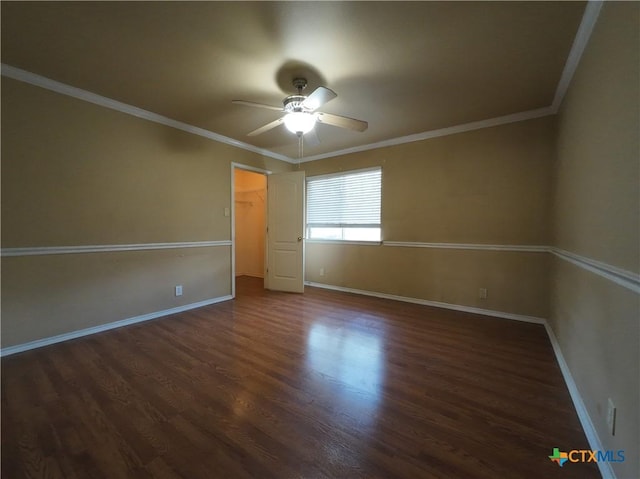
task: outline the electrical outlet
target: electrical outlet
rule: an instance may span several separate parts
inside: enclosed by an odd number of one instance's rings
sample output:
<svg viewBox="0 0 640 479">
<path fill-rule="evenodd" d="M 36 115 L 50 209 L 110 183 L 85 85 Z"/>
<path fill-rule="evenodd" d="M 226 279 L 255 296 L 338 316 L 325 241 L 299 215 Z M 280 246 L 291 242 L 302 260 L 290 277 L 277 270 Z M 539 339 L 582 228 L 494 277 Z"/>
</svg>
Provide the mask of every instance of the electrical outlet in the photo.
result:
<svg viewBox="0 0 640 479">
<path fill-rule="evenodd" d="M 607 423 L 609 431 L 611 435 L 615 435 L 616 415 L 617 411 L 612 399 L 608 397 L 607 419 Z"/>
<path fill-rule="evenodd" d="M 320 273 L 319 271 L 320 276 L 324 276 L 325 274 L 325 270 L 324 268 L 320 268 Z"/>
<path fill-rule="evenodd" d="M 485 288 L 480 288 L 479 291 L 479 299 L 487 299 L 488 297 L 488 290 Z"/>
<path fill-rule="evenodd" d="M 181 285 L 176 285 L 175 288 L 175 296 L 182 296 L 183 292 L 183 286 Z"/>
</svg>

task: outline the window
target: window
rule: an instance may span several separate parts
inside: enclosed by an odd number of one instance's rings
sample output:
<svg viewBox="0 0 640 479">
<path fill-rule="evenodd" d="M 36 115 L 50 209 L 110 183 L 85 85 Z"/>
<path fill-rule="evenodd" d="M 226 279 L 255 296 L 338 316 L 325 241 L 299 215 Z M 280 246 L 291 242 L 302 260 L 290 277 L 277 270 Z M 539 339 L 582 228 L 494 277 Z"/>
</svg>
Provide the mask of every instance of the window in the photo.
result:
<svg viewBox="0 0 640 479">
<path fill-rule="evenodd" d="M 381 168 L 376 168 L 307 178 L 307 239 L 358 241 L 381 241 Z"/>
</svg>

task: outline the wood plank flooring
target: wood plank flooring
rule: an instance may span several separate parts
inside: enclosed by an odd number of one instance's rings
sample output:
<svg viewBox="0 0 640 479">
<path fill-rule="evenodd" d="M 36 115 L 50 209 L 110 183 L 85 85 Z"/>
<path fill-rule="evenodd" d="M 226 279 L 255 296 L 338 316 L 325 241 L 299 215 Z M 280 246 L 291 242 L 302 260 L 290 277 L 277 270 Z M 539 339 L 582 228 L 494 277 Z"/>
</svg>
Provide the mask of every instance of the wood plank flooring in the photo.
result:
<svg viewBox="0 0 640 479">
<path fill-rule="evenodd" d="M 235 300 L 3 358 L 2 363 L 2 478 L 339 478 L 584 479 L 600 477 L 595 464 L 567 463 L 561 468 L 548 458 L 555 446 L 562 450 L 589 449 L 543 326 L 311 288 L 301 295 L 262 291 L 259 281 L 239 277 Z"/>
</svg>

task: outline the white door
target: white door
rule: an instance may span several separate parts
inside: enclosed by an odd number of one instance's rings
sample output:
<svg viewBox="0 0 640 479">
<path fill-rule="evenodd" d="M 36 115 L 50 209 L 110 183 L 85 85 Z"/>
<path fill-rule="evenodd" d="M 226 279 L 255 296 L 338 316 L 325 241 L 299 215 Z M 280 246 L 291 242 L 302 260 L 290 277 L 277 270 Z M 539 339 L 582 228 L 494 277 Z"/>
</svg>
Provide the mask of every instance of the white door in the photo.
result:
<svg viewBox="0 0 640 479">
<path fill-rule="evenodd" d="M 304 197 L 305 179 L 304 170 L 284 173 L 272 174 L 267 177 L 268 198 L 267 207 L 267 270 L 265 287 L 272 290 L 303 293 L 304 289 Z"/>
</svg>

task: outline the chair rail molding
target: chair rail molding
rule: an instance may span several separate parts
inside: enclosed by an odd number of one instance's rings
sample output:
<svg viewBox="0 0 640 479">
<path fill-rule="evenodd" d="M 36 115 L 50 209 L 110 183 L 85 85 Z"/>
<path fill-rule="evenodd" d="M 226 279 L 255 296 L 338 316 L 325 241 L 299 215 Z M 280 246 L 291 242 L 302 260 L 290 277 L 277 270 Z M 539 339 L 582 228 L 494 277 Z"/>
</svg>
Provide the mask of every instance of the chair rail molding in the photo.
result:
<svg viewBox="0 0 640 479">
<path fill-rule="evenodd" d="M 124 244 L 102 245 L 62 246 L 40 247 L 6 248 L 0 249 L 0 256 L 7 257 L 45 255 L 74 254 L 112 252 L 150 250 L 169 249 L 192 248 L 227 246 L 231 246 L 231 240 L 218 240 L 214 241 L 184 242 L 160 243 Z"/>
</svg>

